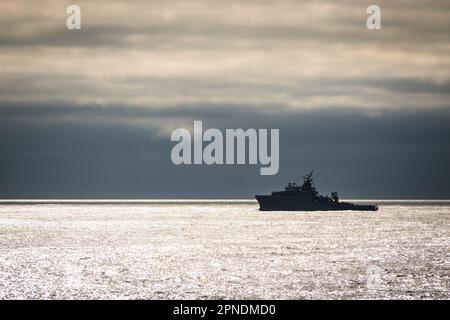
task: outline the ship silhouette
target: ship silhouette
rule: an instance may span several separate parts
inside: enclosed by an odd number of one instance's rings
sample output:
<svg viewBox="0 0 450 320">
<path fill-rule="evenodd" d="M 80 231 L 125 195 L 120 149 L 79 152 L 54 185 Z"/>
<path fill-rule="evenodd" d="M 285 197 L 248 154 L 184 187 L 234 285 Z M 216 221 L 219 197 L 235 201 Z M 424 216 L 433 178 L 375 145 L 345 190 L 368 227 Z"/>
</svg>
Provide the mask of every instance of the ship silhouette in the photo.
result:
<svg viewBox="0 0 450 320">
<path fill-rule="evenodd" d="M 270 194 L 272 195 L 257 195 L 255 196 L 260 206 L 260 211 L 320 211 L 343 210 L 374 211 L 378 210 L 378 206 L 369 204 L 356 204 L 345 202 L 340 202 L 338 196 L 337 192 L 332 192 L 330 196 L 324 196 L 320 195 L 314 186 L 312 175 L 313 171 L 311 173 L 303 177 L 303 182 L 300 186 L 295 183 L 288 183 L 286 186 L 284 191 L 275 191 Z"/>
</svg>

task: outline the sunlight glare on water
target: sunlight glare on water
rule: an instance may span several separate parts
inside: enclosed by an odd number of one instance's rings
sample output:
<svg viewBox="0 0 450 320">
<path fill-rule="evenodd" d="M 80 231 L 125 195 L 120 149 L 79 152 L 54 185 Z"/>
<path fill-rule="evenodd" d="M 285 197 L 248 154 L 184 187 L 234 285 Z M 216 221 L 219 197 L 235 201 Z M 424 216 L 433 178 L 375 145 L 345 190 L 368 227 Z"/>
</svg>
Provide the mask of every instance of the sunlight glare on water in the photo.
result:
<svg viewBox="0 0 450 320">
<path fill-rule="evenodd" d="M 402 203 L 382 204 L 378 212 L 260 212 L 254 203 L 221 202 L 215 203 L 169 203 L 125 204 L 0 204 L 0 298 L 55 299 L 104 299 L 109 298 L 144 299 L 321 299 L 428 298 L 449 299 L 450 263 L 449 253 L 450 237 L 450 204 L 414 204 Z"/>
</svg>

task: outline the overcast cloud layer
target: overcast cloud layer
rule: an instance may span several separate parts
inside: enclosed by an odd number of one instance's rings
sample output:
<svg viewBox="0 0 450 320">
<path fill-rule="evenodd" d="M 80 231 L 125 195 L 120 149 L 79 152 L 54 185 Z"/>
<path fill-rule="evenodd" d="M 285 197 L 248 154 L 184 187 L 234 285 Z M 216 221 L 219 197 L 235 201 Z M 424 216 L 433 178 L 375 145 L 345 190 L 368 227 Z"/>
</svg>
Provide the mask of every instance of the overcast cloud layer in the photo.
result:
<svg viewBox="0 0 450 320">
<path fill-rule="evenodd" d="M 450 197 L 449 139 L 450 79 L 450 1 L 377 1 L 382 9 L 382 30 L 370 31 L 366 28 L 366 9 L 373 1 L 298 1 L 294 0 L 144 1 L 0 1 L 0 177 L 0 197 L 250 197 L 255 191 L 266 192 L 303 170 L 317 168 L 326 191 L 341 190 L 349 197 Z M 256 167 L 176 167 L 170 163 L 170 131 L 181 126 L 191 126 L 194 119 L 203 120 L 208 127 L 280 128 L 281 167 L 278 177 L 260 177 Z M 70 31 L 65 28 L 66 7 L 74 2 L 82 8 L 82 30 Z M 186 185 L 191 177 L 197 182 L 195 186 Z M 236 181 L 243 177 L 247 179 L 236 187 Z"/>
<path fill-rule="evenodd" d="M 65 29 L 66 9 L 72 1 L 0 1 L 0 60 L 2 73 L 0 96 L 3 101 L 57 101 L 136 104 L 147 106 L 193 103 L 281 104 L 297 108 L 308 108 L 338 106 L 402 108 L 421 107 L 447 107 L 450 90 L 450 18 L 450 3 L 446 1 L 381 1 L 383 30 L 369 31 L 366 27 L 366 9 L 371 1 L 266 1 L 262 0 L 184 1 L 77 1 L 82 13 L 82 31 L 73 31 Z"/>
</svg>

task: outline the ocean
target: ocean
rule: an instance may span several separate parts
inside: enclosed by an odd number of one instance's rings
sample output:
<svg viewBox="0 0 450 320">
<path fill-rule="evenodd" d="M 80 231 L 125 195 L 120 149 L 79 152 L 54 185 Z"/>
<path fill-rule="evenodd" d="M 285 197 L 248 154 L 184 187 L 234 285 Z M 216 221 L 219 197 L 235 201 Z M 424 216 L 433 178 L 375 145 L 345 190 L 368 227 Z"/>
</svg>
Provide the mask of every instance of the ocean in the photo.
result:
<svg viewBox="0 0 450 320">
<path fill-rule="evenodd" d="M 260 212 L 255 201 L 222 200 L 200 201 L 153 201 L 117 200 L 17 201 L 0 201 L 0 299 L 450 299 L 450 201 L 371 201 L 380 205 L 378 212 Z"/>
</svg>

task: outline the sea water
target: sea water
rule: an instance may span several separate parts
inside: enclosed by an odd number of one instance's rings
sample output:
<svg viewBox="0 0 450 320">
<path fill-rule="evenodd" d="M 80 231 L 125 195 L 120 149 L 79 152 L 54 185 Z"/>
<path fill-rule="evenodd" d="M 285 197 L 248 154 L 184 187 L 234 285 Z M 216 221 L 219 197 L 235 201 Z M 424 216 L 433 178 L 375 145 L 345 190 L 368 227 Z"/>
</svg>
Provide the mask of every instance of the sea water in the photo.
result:
<svg viewBox="0 0 450 320">
<path fill-rule="evenodd" d="M 0 201 L 0 299 L 279 299 L 450 299 L 450 202 L 390 201 L 379 202 L 379 212 L 338 211 L 334 212 L 260 212 L 255 201 L 104 201 Z"/>
</svg>

